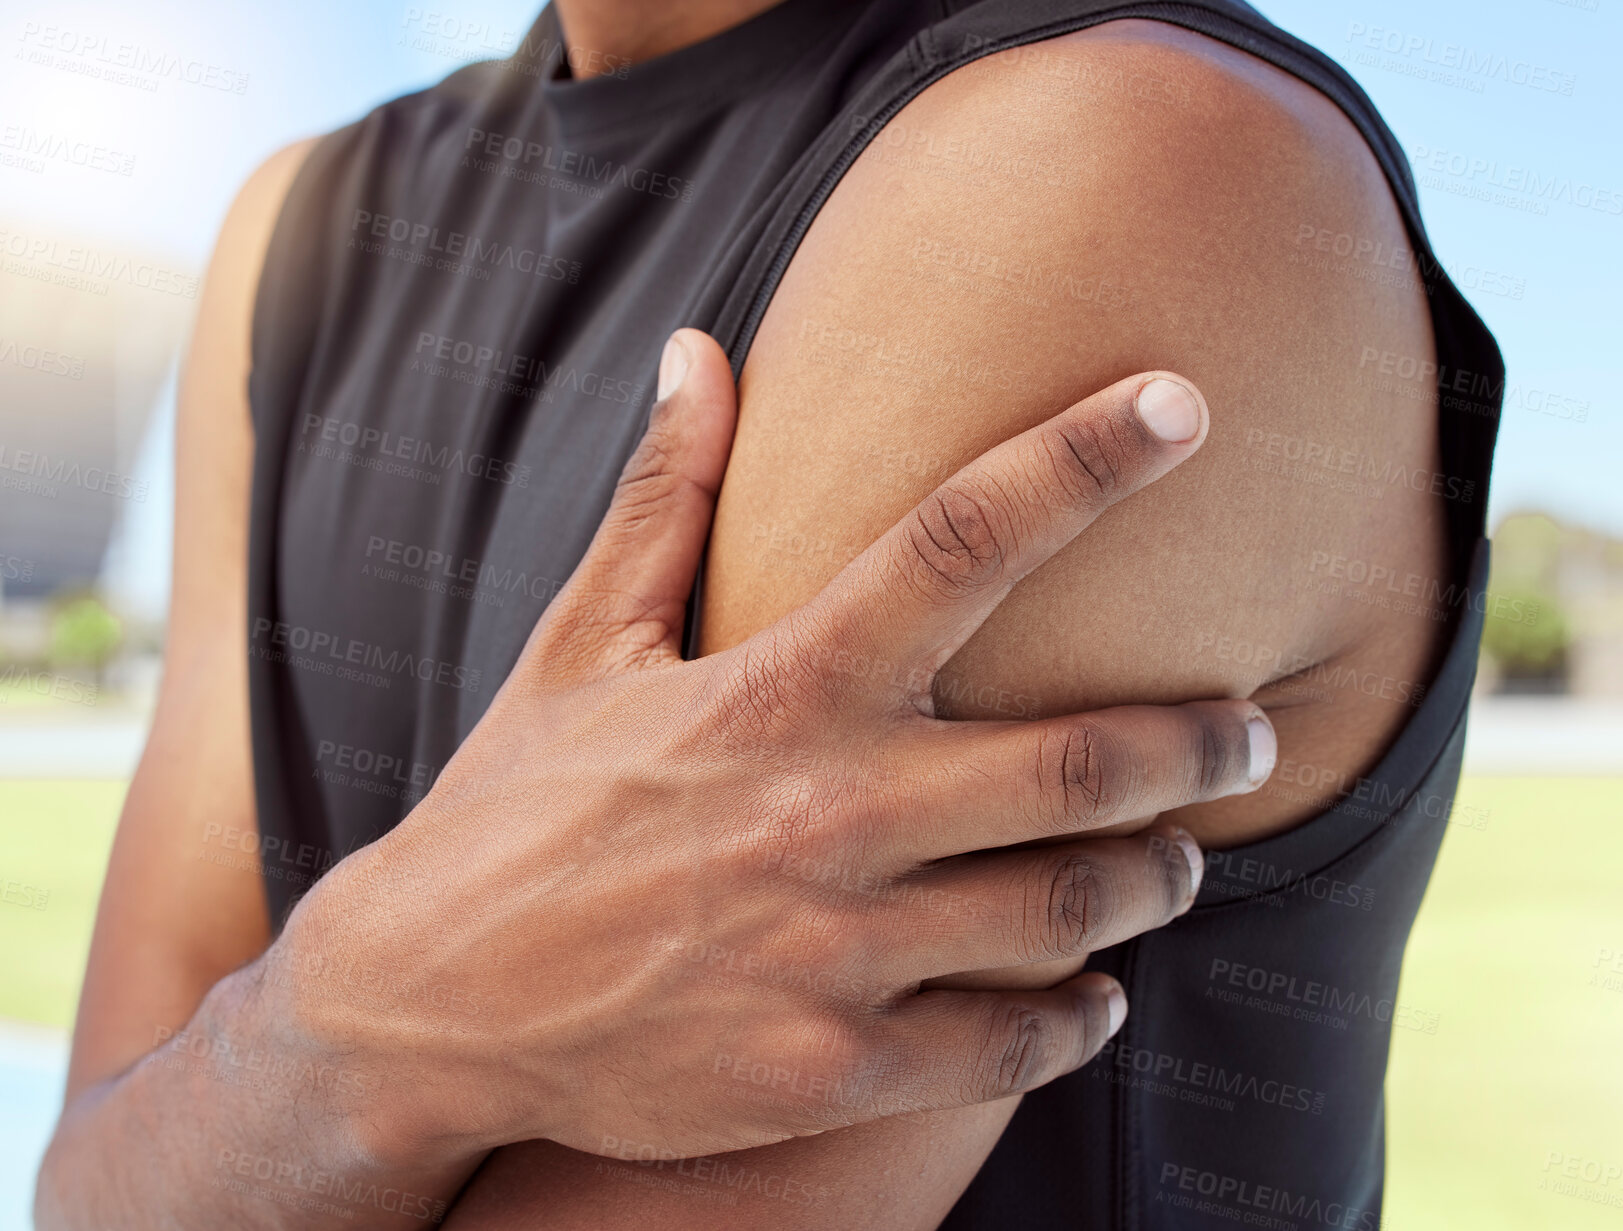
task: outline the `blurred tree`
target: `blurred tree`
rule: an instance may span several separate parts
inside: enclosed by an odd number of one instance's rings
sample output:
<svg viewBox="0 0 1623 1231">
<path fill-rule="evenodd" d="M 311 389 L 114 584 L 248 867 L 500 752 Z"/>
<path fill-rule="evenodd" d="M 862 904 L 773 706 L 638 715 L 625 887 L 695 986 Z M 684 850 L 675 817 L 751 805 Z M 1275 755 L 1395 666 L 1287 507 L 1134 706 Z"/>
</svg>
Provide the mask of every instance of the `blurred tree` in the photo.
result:
<svg viewBox="0 0 1623 1231">
<path fill-rule="evenodd" d="M 83 594 L 63 600 L 52 615 L 49 654 L 53 666 L 89 667 L 93 672 L 98 689 L 102 686 L 106 667 L 120 643 L 123 633 L 121 621 L 96 595 Z"/>
<path fill-rule="evenodd" d="M 1499 668 L 1501 691 L 1565 691 L 1571 635 L 1570 625 L 1559 603 L 1547 593 L 1530 588 L 1490 589 L 1487 595 L 1482 647 Z"/>
</svg>

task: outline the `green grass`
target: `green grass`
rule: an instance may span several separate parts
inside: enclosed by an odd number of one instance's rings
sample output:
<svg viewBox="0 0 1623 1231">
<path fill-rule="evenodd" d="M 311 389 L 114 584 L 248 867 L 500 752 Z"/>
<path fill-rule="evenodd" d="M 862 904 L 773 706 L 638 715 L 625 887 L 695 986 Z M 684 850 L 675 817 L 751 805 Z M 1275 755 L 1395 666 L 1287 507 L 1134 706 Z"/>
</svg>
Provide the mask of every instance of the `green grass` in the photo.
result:
<svg viewBox="0 0 1623 1231">
<path fill-rule="evenodd" d="M 1623 1181 L 1561 1180 L 1562 1164 L 1623 1168 L 1623 972 L 1608 975 L 1606 953 L 1623 954 L 1623 779 L 1527 779 L 1478 777 L 1466 780 L 1458 802 L 1478 827 L 1452 826 L 1409 948 L 1400 1003 L 1439 1017 L 1435 1034 L 1395 1030 L 1389 1080 L 1388 1195 L 1384 1227 L 1398 1231 L 1469 1228 L 1475 1231 L 1581 1230 L 1623 1227 Z M 44 911 L 0 901 L 0 1016 L 62 1026 L 70 1023 L 101 877 L 124 784 L 0 781 L 0 879 L 51 890 Z M 1579 1196 L 1542 1188 L 1563 1181 Z"/>
<path fill-rule="evenodd" d="M 101 882 L 127 784 L 120 782 L 52 782 L 0 780 L 0 1018 L 63 1026 L 70 1026 L 87 953 Z M 43 910 L 17 902 L 38 902 L 40 890 L 46 891 Z"/>
<path fill-rule="evenodd" d="M 1561 1179 L 1564 1161 L 1623 1169 L 1623 972 L 1607 976 L 1605 954 L 1623 954 L 1623 779 L 1467 778 L 1456 804 L 1488 811 L 1481 830 L 1451 826 L 1408 950 L 1400 1002 L 1441 1015 L 1435 1035 L 1396 1030 L 1388 1079 L 1388 1225 L 1393 1228 L 1568 1229 L 1623 1228 L 1623 1175 L 1607 1184 Z M 1572 1193 L 1541 1189 L 1546 1182 L 1572 1185 Z"/>
<path fill-rule="evenodd" d="M 93 685 L 58 676 L 46 671 L 33 671 L 17 668 L 7 668 L 7 672 L 16 671 L 29 677 L 25 684 L 9 674 L 0 676 L 0 706 L 6 707 L 6 712 L 24 709 L 31 711 L 30 717 L 36 717 L 35 711 L 49 711 L 53 714 L 71 715 L 73 704 L 93 703 L 99 692 L 93 692 Z"/>
</svg>

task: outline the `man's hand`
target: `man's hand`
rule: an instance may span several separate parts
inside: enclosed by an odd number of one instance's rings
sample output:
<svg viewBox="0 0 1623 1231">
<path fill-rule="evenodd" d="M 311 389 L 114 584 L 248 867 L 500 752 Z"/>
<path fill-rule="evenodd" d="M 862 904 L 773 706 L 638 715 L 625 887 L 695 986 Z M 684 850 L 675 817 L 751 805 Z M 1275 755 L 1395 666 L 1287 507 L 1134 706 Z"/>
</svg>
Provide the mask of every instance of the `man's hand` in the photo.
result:
<svg viewBox="0 0 1623 1231">
<path fill-rule="evenodd" d="M 1198 449 L 1208 425 L 1204 404 L 1178 377 L 1147 373 L 1118 383 L 988 452 L 937 489 L 802 608 L 731 650 L 689 663 L 679 653 L 683 617 L 729 452 L 737 399 L 724 354 L 706 335 L 685 329 L 667 350 L 659 405 L 587 556 L 534 632 L 498 697 L 422 804 L 390 835 L 345 860 L 306 897 L 266 959 L 265 987 L 307 1047 L 328 1048 L 384 1077 L 365 1146 L 401 1166 L 442 1166 L 509 1142 L 545 1137 L 588 1152 L 623 1151 L 628 1141 L 668 1158 L 755 1146 L 893 1114 L 992 1101 L 1035 1087 L 1087 1061 L 1120 1023 L 1126 1007 L 1115 981 L 1087 973 L 1046 991 L 919 990 L 924 981 L 973 969 L 1072 958 L 1161 925 L 1190 906 L 1201 870 L 1192 842 L 1141 827 L 1162 810 L 1255 789 L 1272 765 L 1268 720 L 1247 700 L 1123 708 L 1023 723 L 947 723 L 931 715 L 931 679 L 1017 582 L 1076 536 L 1105 508 L 1163 475 Z M 301 953 L 345 951 L 365 966 L 452 992 L 383 1010 L 364 991 L 297 977 Z M 1134 836 L 1020 846 L 1133 821 Z"/>
</svg>

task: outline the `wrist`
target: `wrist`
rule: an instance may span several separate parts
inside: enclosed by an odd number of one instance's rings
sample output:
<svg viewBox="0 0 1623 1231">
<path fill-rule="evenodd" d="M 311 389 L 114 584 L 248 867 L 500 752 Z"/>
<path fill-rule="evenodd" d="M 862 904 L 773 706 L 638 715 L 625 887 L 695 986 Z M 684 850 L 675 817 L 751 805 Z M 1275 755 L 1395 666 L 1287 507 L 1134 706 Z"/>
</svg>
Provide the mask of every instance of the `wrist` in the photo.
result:
<svg viewBox="0 0 1623 1231">
<path fill-rule="evenodd" d="M 292 914 L 282 932 L 258 962 L 238 973 L 246 979 L 241 994 L 255 1023 L 290 1065 L 300 1072 L 312 1106 L 325 1112 L 320 1131 L 333 1151 L 360 1170 L 425 1175 L 476 1163 L 495 1144 L 465 1130 L 464 1119 L 477 1111 L 466 1084 L 449 1080 L 459 1067 L 445 1048 L 453 1034 L 419 998 L 408 995 L 414 982 L 412 959 L 394 941 L 385 906 L 360 894 L 372 877 L 356 875 L 355 854 L 320 880 Z"/>
<path fill-rule="evenodd" d="M 232 1001 L 232 1010 L 260 1042 L 290 1096 L 297 1098 L 314 1147 L 337 1171 L 385 1172 L 403 1168 L 431 1169 L 438 1160 L 424 1157 L 409 1147 L 416 1136 L 404 1066 L 389 1036 L 391 1021 L 385 1014 L 369 1013 L 345 974 L 358 955 L 322 925 L 321 912 L 304 909 L 316 904 L 308 901 L 296 910 L 281 934 L 260 959 L 216 986 L 216 992 Z"/>
<path fill-rule="evenodd" d="M 297 1121 L 312 1162 L 337 1172 L 365 1165 L 365 1144 L 347 1140 L 347 1124 L 371 1120 L 372 1070 L 361 1050 L 342 1048 L 304 1017 L 298 981 L 275 946 L 260 958 L 216 983 L 188 1025 L 164 1044 L 215 1079 L 255 1093 L 260 1104 L 285 1107 Z"/>
<path fill-rule="evenodd" d="M 241 1172 L 244 1165 L 260 1166 L 271 1160 L 337 1192 L 379 1193 L 385 1203 L 399 1193 L 400 1210 L 438 1222 L 484 1155 L 454 1159 L 419 1148 L 366 1052 L 337 1043 L 300 1016 L 284 967 L 291 945 L 227 977 L 213 987 L 182 1037 L 174 1040 L 189 1057 L 210 1054 L 211 1076 L 251 1090 L 254 1107 L 275 1117 L 247 1135 L 244 1146 L 233 1132 L 224 1136 L 217 1165 Z M 237 1071 L 233 1077 L 222 1074 L 222 1054 Z"/>
</svg>

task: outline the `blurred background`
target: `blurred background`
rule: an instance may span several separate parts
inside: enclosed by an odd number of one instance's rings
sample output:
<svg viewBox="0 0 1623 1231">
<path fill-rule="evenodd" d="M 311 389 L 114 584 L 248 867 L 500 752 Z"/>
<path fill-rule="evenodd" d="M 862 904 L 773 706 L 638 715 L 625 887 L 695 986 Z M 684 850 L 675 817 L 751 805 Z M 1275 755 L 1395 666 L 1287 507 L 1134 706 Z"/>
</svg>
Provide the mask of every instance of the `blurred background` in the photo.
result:
<svg viewBox="0 0 1623 1231">
<path fill-rule="evenodd" d="M 1425 1028 L 1396 1030 L 1390 1071 L 1387 1228 L 1623 1227 L 1623 477 L 1623 309 L 1623 92 L 1613 63 L 1623 40 L 1623 0 L 1261 0 L 1266 15 L 1339 60 L 1374 98 L 1414 162 L 1436 251 L 1499 338 L 1510 368 L 1489 519 L 1496 536 L 1493 594 L 1537 609 L 1535 621 L 1489 620 L 1462 794 L 1409 951 L 1401 1000 Z M 344 123 L 388 97 L 429 84 L 465 61 L 508 54 L 535 16 L 524 0 L 406 6 L 383 0 L 73 2 L 0 0 L 0 598 L 0 1231 L 26 1227 L 33 1172 L 57 1111 L 75 1000 L 113 825 L 149 719 L 164 645 L 172 512 L 174 383 L 214 235 L 237 186 L 275 148 Z M 1513 73 L 1447 67 L 1455 61 L 1539 66 L 1542 89 Z"/>
</svg>

